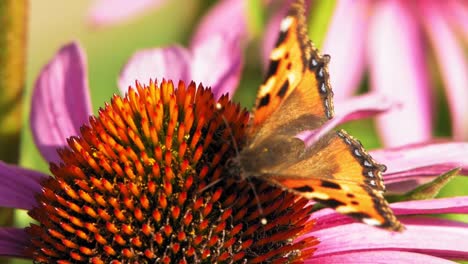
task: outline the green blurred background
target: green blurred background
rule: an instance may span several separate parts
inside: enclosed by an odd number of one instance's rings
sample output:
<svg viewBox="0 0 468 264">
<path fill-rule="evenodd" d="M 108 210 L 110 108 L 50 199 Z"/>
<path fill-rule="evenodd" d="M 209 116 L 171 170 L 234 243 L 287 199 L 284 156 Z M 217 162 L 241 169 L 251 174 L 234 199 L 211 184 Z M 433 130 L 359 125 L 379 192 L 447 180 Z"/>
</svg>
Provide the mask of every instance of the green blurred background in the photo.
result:
<svg viewBox="0 0 468 264">
<path fill-rule="evenodd" d="M 20 162 L 22 166 L 48 172 L 48 164 L 42 159 L 33 142 L 30 133 L 28 116 L 31 90 L 40 70 L 54 55 L 61 46 L 73 40 L 79 41 L 86 51 L 88 59 L 89 81 L 94 112 L 112 97 L 113 93 L 118 93 L 117 86 L 117 78 L 120 71 L 127 60 L 134 52 L 140 49 L 174 44 L 178 43 L 186 46 L 198 21 L 204 13 L 215 1 L 195 1 L 173 0 L 158 9 L 150 10 L 145 14 L 130 20 L 125 23 L 110 27 L 96 29 L 87 24 L 85 18 L 91 3 L 89 0 L 76 1 L 48 0 L 46 1 L 29 1 L 30 7 L 29 20 L 26 96 L 23 115 L 24 128 L 22 138 Z M 246 50 L 246 62 L 240 87 L 235 96 L 235 100 L 240 101 L 243 106 L 250 108 L 254 101 L 256 90 L 263 78 L 259 46 L 260 34 L 256 34 Z M 344 126 L 352 134 L 361 140 L 367 149 L 379 148 L 380 144 L 371 120 L 353 122 Z M 317 39 L 323 36 L 333 4 L 325 4 L 319 17 L 315 17 L 312 24 L 315 28 L 313 34 Z M 442 190 L 442 196 L 466 195 L 468 183 L 466 178 L 458 177 Z M 435 133 L 439 136 L 448 136 L 450 127 L 446 104 L 442 96 L 437 106 L 444 109 L 437 122 L 437 129 Z M 261 33 L 265 10 L 260 10 L 255 3 L 249 13 L 254 14 L 251 18 L 251 31 Z M 29 220 L 25 214 L 20 212 L 17 216 L 17 223 L 20 227 L 28 224 Z M 458 219 L 464 218 L 460 216 L 452 216 Z M 31 263 L 22 261 L 14 263 Z M 364 83 L 362 90 L 367 89 Z"/>
</svg>

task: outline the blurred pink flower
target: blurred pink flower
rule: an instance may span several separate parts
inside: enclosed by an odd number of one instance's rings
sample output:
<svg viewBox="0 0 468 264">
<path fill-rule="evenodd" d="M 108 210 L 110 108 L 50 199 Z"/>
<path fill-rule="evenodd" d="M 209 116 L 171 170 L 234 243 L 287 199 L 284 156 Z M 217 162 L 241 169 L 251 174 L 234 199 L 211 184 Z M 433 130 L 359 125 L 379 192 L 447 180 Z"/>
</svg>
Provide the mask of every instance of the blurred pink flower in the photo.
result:
<svg viewBox="0 0 468 264">
<path fill-rule="evenodd" d="M 331 82 L 338 98 L 348 96 L 355 92 L 368 64 L 369 68 L 371 89 L 389 96 L 402 103 L 400 108 L 378 117 L 378 128 L 387 146 L 395 146 L 429 140 L 432 134 L 433 115 L 432 111 L 430 70 L 427 60 L 428 45 L 432 45 L 444 85 L 451 115 L 453 138 L 460 140 L 468 140 L 468 73 L 468 61 L 461 41 L 457 41 L 457 30 L 461 36 L 467 38 L 466 26 L 468 22 L 468 6 L 466 1 L 399 1 L 395 0 L 375 1 L 354 1 L 344 0 L 338 2 L 325 41 L 323 51 L 332 54 L 333 61 L 330 65 Z M 464 28 L 465 32 L 460 31 Z"/>
<path fill-rule="evenodd" d="M 391 233 L 354 222 L 349 218 L 328 209 L 323 209 L 313 213 L 309 221 L 313 227 L 312 232 L 302 235 L 298 240 L 316 241 L 305 250 L 313 253 L 311 259 L 303 260 L 307 263 L 364 263 L 394 263 L 398 262 L 451 263 L 445 259 L 468 259 L 468 224 L 454 221 L 431 218 L 428 214 L 449 213 L 468 214 L 468 197 L 449 198 L 395 203 L 391 206 L 408 229 L 402 233 Z M 78 44 L 71 44 L 62 48 L 42 71 L 35 85 L 31 113 L 31 126 L 36 144 L 46 160 L 53 162 L 62 161 L 50 150 L 67 146 L 67 137 L 78 134 L 79 127 L 85 123 L 91 113 L 88 93 L 86 59 Z M 374 152 L 379 161 L 388 165 L 388 173 L 384 174 L 385 179 L 391 178 L 393 185 L 412 177 L 421 176 L 432 178 L 449 168 L 460 167 L 464 174 L 468 173 L 468 143 L 435 144 L 416 145 L 398 149 L 387 149 Z M 43 192 L 41 182 L 50 177 L 44 174 L 0 162 L 0 206 L 30 210 L 37 205 L 36 194 Z M 393 106 L 386 98 L 370 94 L 365 96 L 353 98 L 350 102 L 337 106 L 337 118 L 340 122 L 382 112 Z M 29 257 L 24 250 L 30 243 L 28 234 L 22 228 L 0 227 L 0 255 L 6 256 Z M 53 96 L 54 100 L 50 99 L 51 94 L 63 96 Z"/>
<path fill-rule="evenodd" d="M 201 20 L 199 25 L 192 37 L 191 43 L 188 49 L 177 45 L 165 47 L 160 47 L 137 51 L 129 60 L 120 74 L 118 83 L 120 90 L 124 91 L 137 80 L 143 83 L 147 82 L 151 79 L 166 79 L 201 82 L 204 86 L 213 88 L 216 96 L 232 91 L 239 83 L 243 62 L 243 45 L 248 34 L 246 20 L 246 1 L 224 0 L 218 2 Z"/>
<path fill-rule="evenodd" d="M 88 19 L 89 23 L 95 26 L 108 26 L 123 22 L 137 16 L 141 15 L 149 10 L 158 8 L 169 1 L 165 0 L 134 0 L 130 1 L 124 0 L 94 0 L 90 8 L 88 15 Z"/>
<path fill-rule="evenodd" d="M 394 0 L 372 1 L 365 0 L 361 1 L 343 0 L 337 2 L 327 33 L 323 47 L 324 53 L 331 54 L 332 62 L 329 67 L 332 87 L 337 101 L 350 96 L 356 92 L 368 66 L 370 77 L 370 89 L 401 103 L 398 107 L 378 117 L 378 129 L 387 147 L 427 141 L 432 138 L 433 113 L 433 102 L 431 92 L 430 67 L 428 63 L 428 45 L 432 46 L 445 89 L 451 116 L 453 138 L 460 140 L 468 140 L 468 73 L 468 61 L 463 44 L 468 38 L 468 5 L 466 1 L 404 1 Z M 283 9 L 272 17 L 268 25 L 265 37 L 265 50 L 264 54 L 268 54 L 274 43 L 281 18 L 289 5 L 285 4 Z"/>
</svg>

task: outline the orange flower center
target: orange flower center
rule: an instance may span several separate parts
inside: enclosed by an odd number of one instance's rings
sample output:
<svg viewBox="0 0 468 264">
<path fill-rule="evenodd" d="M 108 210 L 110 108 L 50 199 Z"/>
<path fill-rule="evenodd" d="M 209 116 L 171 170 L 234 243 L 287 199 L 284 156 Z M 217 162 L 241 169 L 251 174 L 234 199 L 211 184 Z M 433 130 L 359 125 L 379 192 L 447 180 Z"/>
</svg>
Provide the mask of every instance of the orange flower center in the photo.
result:
<svg viewBox="0 0 468 264">
<path fill-rule="evenodd" d="M 311 208 L 306 205 L 308 201 L 252 178 L 252 184 L 227 171 L 226 163 L 237 154 L 234 145 L 242 146 L 249 113 L 223 95 L 217 102 L 211 91 L 193 83 L 187 87 L 181 82 L 176 89 L 172 83 L 163 81 L 159 86 L 153 83 L 143 87 L 138 84 L 125 97 L 113 96 L 111 103 L 100 109 L 98 117 L 90 117 L 90 125 L 83 126 L 80 135 L 69 139 L 67 148 L 58 150 L 63 163 L 50 165 L 53 176 L 43 183 L 43 192 L 37 195 L 38 206 L 30 211 L 30 215 L 39 222 L 26 229 L 31 238 L 31 245 L 26 251 L 36 263 L 221 263 L 299 262 L 311 254 L 313 250 L 303 251 L 318 242 L 313 238 L 297 241 L 298 236 L 310 230 L 314 223 L 308 220 Z M 258 211 L 258 200 L 263 210 L 263 216 Z M 251 185 L 259 195 L 255 200 Z M 264 217 L 268 223 L 263 225 L 260 220 Z"/>
</svg>

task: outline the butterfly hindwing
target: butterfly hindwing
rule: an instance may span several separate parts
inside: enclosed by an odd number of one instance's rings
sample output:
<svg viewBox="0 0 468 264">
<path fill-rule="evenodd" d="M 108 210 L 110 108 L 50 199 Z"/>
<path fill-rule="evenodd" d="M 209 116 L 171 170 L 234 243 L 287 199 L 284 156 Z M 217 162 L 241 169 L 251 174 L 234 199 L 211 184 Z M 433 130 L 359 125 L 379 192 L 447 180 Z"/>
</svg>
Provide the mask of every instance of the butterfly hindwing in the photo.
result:
<svg viewBox="0 0 468 264">
<path fill-rule="evenodd" d="M 386 167 L 373 160 L 363 147 L 361 143 L 348 134 L 343 130 L 330 132 L 304 151 L 304 153 L 301 159 L 297 159 L 295 164 L 282 170 L 289 175 L 297 175 L 297 177 L 305 177 L 309 178 L 312 175 L 323 178 L 354 182 L 363 184 L 383 193 L 385 189 L 381 173 L 385 171 Z M 276 173 L 283 173 L 276 170 Z"/>
<path fill-rule="evenodd" d="M 354 182 L 350 182 L 333 179 L 319 179 L 315 178 L 305 179 L 300 179 L 277 177 L 279 178 L 272 177 L 269 179 L 271 183 L 277 185 L 306 198 L 314 200 L 326 206 L 334 209 L 338 212 L 352 217 L 360 221 L 370 225 L 376 226 L 394 231 L 401 231 L 403 227 L 391 210 L 382 193 L 365 185 Z"/>
<path fill-rule="evenodd" d="M 258 93 L 254 115 L 250 129 L 250 137 L 258 141 L 264 138 L 270 132 L 285 126 L 294 127 L 295 120 L 302 118 L 300 122 L 307 130 L 315 129 L 333 116 L 332 92 L 330 86 L 327 65 L 329 61 L 329 55 L 321 56 L 308 38 L 306 33 L 304 11 L 302 5 L 295 3 L 295 5 L 281 23 L 280 36 L 270 56 L 270 63 L 267 75 Z"/>
<path fill-rule="evenodd" d="M 349 215 L 361 221 L 392 230 L 401 230 L 402 227 L 392 212 L 383 196 L 384 187 L 381 173 L 385 171 L 385 166 L 377 163 L 372 158 L 364 149 L 360 143 L 342 130 L 336 132 L 332 132 L 322 138 L 314 145 L 305 151 L 304 158 L 296 163 L 276 173 L 272 171 L 267 173 L 263 178 L 290 191 L 294 192 L 306 198 L 315 200 L 344 214 Z"/>
</svg>

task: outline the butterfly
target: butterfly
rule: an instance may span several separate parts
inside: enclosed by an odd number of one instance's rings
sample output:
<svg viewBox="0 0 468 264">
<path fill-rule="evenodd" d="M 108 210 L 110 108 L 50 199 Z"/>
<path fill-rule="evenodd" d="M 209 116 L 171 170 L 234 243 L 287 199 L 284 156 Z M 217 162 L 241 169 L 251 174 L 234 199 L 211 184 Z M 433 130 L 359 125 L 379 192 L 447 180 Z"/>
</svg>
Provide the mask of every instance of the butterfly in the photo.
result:
<svg viewBox="0 0 468 264">
<path fill-rule="evenodd" d="M 341 213 L 352 217 L 367 224 L 394 231 L 400 231 L 404 229 L 393 213 L 383 195 L 385 190 L 382 175 L 386 167 L 378 163 L 368 154 L 359 141 L 355 139 L 343 130 L 329 132 L 310 146 L 306 146 L 304 142 L 296 137 L 298 133 L 319 128 L 334 115 L 331 85 L 327 68 L 330 59 L 329 55 L 320 55 L 307 36 L 305 24 L 305 13 L 303 1 L 295 1 L 287 15 L 281 22 L 279 37 L 270 55 L 270 62 L 266 77 L 259 90 L 253 117 L 249 125 L 245 143 L 237 158 L 242 177 L 255 177 L 303 197 L 314 200 Z"/>
</svg>

